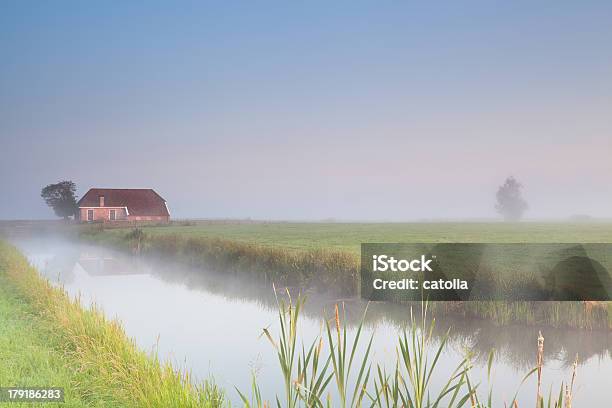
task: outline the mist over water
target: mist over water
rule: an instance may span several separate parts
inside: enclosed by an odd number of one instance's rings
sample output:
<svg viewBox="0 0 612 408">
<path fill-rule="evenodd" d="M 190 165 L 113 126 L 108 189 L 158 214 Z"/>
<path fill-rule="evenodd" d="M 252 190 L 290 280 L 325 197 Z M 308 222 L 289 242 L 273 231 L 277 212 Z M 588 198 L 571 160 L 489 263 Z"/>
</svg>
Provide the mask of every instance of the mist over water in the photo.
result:
<svg viewBox="0 0 612 408">
<path fill-rule="evenodd" d="M 233 389 L 249 390 L 252 371 L 256 374 L 265 396 L 270 399 L 282 389 L 282 378 L 277 367 L 275 351 L 261 332 L 265 326 L 274 334 L 278 331 L 276 299 L 271 286 L 245 282 L 238 276 L 226 276 L 167 263 L 126 256 L 104 248 L 56 239 L 28 239 L 15 242 L 41 273 L 53 282 L 64 287 L 71 296 L 79 296 L 83 305 L 97 304 L 109 317 L 117 318 L 142 349 L 149 351 L 157 350 L 162 358 L 170 359 L 178 366 L 189 369 L 200 379 L 213 376 L 235 402 L 238 398 Z M 571 366 L 577 353 L 580 359 L 574 401 L 576 406 L 605 406 L 612 376 L 612 337 L 609 332 L 530 327 L 518 325 L 496 326 L 486 320 L 438 318 L 434 335 L 439 339 L 451 326 L 450 346 L 445 352 L 433 380 L 434 384 L 441 385 L 446 374 L 451 372 L 468 351 L 473 352 L 476 365 L 474 376 L 486 385 L 486 360 L 491 349 L 496 349 L 493 380 L 494 394 L 502 396 L 505 401 L 511 400 L 523 375 L 535 365 L 537 332 L 541 329 L 545 338 L 544 391 L 552 384 L 554 389 L 571 377 Z M 373 361 L 384 364 L 388 369 L 395 365 L 397 335 L 410 321 L 410 311 L 406 306 L 374 302 L 369 305 L 366 317 L 364 338 L 374 332 Z M 330 317 L 337 299 L 310 292 L 298 331 L 307 345 L 323 332 L 323 319 Z M 362 300 L 342 299 L 348 325 L 353 333 L 367 305 Z M 535 394 L 535 381 L 528 381 L 521 389 L 521 400 L 530 401 Z"/>
</svg>

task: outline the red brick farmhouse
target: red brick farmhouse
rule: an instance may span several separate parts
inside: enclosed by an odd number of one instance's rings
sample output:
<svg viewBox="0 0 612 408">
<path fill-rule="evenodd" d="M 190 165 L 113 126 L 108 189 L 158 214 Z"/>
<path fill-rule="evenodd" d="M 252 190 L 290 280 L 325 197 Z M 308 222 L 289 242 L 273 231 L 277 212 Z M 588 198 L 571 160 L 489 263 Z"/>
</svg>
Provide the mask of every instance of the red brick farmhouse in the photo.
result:
<svg viewBox="0 0 612 408">
<path fill-rule="evenodd" d="M 78 202 L 78 212 L 75 219 L 85 222 L 151 221 L 162 222 L 168 222 L 170 216 L 166 201 L 157 193 L 152 189 L 115 189 L 91 188 Z"/>
</svg>

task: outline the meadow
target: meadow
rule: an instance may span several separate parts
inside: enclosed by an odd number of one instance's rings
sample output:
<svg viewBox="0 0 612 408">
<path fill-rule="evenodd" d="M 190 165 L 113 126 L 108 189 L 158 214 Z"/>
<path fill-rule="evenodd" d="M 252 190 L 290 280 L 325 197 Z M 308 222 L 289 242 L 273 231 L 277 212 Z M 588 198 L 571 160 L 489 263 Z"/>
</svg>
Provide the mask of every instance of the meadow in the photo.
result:
<svg viewBox="0 0 612 408">
<path fill-rule="evenodd" d="M 217 238 L 299 250 L 316 249 L 330 249 L 359 254 L 361 243 L 372 242 L 432 243 L 437 242 L 475 242 L 496 243 L 535 242 L 554 243 L 612 243 L 612 222 L 524 222 L 520 223 L 480 222 L 366 223 L 332 223 L 266 222 L 178 221 L 169 225 L 147 226 L 143 228 L 152 236 L 159 235 L 178 234 L 184 237 L 195 238 Z M 107 234 L 122 234 L 122 229 L 106 229 Z"/>
</svg>

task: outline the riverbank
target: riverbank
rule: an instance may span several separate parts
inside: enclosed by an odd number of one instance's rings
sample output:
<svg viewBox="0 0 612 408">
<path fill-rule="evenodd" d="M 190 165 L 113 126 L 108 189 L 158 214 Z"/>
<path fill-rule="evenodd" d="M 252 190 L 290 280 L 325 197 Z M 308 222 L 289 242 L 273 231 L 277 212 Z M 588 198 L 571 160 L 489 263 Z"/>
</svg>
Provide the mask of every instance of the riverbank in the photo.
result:
<svg viewBox="0 0 612 408">
<path fill-rule="evenodd" d="M 187 268 L 171 263 L 151 262 L 96 246 L 61 240 L 56 237 L 17 243 L 41 274 L 64 286 L 71 296 L 80 296 L 81 304 L 88 304 L 93 298 L 109 315 L 116 316 L 142 347 L 147 347 L 159 335 L 160 356 L 184 356 L 192 372 L 204 379 L 212 372 L 228 392 L 228 399 L 237 395 L 234 386 L 249 397 L 251 388 L 250 372 L 254 372 L 264 400 L 273 401 L 277 395 L 283 402 L 286 379 L 282 367 L 274 363 L 281 340 L 276 336 L 283 331 L 273 320 L 278 311 L 278 302 L 268 285 L 265 292 L 271 301 L 255 295 L 260 286 L 234 285 L 234 279 Z M 371 397 L 386 380 L 373 378 L 378 366 L 392 370 L 397 364 L 397 355 L 386 351 L 394 349 L 399 336 L 410 324 L 411 308 L 404 305 L 360 302 L 356 299 L 325 304 L 325 299 L 308 296 L 308 304 L 300 306 L 301 319 L 284 326 L 296 328 L 298 339 L 291 337 L 297 353 L 303 341 L 307 350 L 310 345 L 323 344 L 319 360 L 319 373 L 332 374 L 332 362 L 324 369 L 332 350 L 339 350 L 337 322 L 343 327 L 341 337 L 347 336 L 347 345 L 353 344 L 360 325 L 363 330 L 360 351 L 367 345 L 369 336 L 374 336 L 371 358 L 366 361 L 373 369 L 367 388 Z M 533 367 L 538 329 L 512 328 L 484 329 L 481 322 L 449 319 L 450 326 L 437 319 L 431 330 L 423 330 L 432 336 L 427 352 L 431 362 L 441 341 L 449 337 L 427 393 L 439 391 L 467 350 L 471 350 L 470 361 L 478 365 L 470 370 L 475 380 L 484 381 L 488 378 L 486 366 L 492 349 L 496 350 L 494 371 L 505 373 L 494 381 L 496 401 L 510 401 L 525 373 Z M 560 331 L 541 328 L 547 344 L 544 350 L 546 390 L 552 385 L 556 391 L 562 381 L 566 381 L 576 355 L 580 355 L 580 395 L 574 406 L 601 406 L 597 403 L 605 400 L 605 378 L 609 378 L 609 336 L 585 331 Z M 521 401 L 531 401 L 535 393 L 535 377 L 521 391 Z M 326 389 L 335 399 L 341 391 L 333 380 Z M 326 321 L 331 324 L 333 347 L 327 335 L 321 336 Z M 275 340 L 271 345 L 266 344 L 266 335 L 260 335 L 263 326 Z M 239 293 L 228 293 L 225 289 L 244 291 L 248 298 Z M 298 381 L 301 376 L 295 370 L 290 378 Z M 288 299 L 283 289 L 279 295 L 281 302 Z M 340 312 L 339 318 L 333 319 L 336 304 Z M 235 397 L 232 401 L 234 406 L 243 406 Z M 357 370 L 361 364 L 358 359 L 354 364 Z M 198 281 L 210 287 L 198 287 Z M 414 309 L 414 316 L 419 316 L 419 309 Z M 358 349 L 356 359 L 362 354 Z M 563 355 L 563 361 L 555 361 Z"/>
<path fill-rule="evenodd" d="M 65 387 L 67 406 L 74 407 L 88 406 L 163 407 L 173 406 L 210 408 L 224 406 L 224 394 L 211 382 L 195 382 L 187 372 L 179 372 L 171 365 L 141 351 L 126 335 L 118 322 L 106 319 L 102 313 L 95 309 L 85 309 L 76 301 L 71 300 L 64 291 L 53 286 L 39 276 L 37 272 L 15 248 L 0 240 L 0 322 L 0 359 L 3 369 L 0 374 L 0 386 L 23 385 Z"/>
<path fill-rule="evenodd" d="M 329 243 L 342 237 L 331 238 L 332 234 L 346 233 L 348 243 L 357 237 L 366 240 L 368 235 L 383 242 L 394 239 L 417 242 L 443 242 L 450 239 L 462 242 L 478 241 L 479 232 L 491 242 L 511 242 L 535 242 L 539 240 L 560 241 L 561 225 L 551 224 L 448 224 L 371 224 L 342 224 L 336 228 L 333 224 L 307 224 L 275 223 L 269 224 L 241 224 L 211 225 L 212 233 L 203 226 L 191 226 L 147 227 L 134 229 L 120 228 L 105 228 L 103 224 L 80 226 L 79 231 L 81 239 L 121 250 L 181 263 L 193 268 L 238 274 L 266 284 L 273 281 L 276 285 L 330 292 L 334 296 L 357 296 L 359 285 L 359 255 L 353 250 L 340 250 L 335 246 L 324 248 L 315 245 L 316 238 L 325 234 Z M 605 330 L 612 330 L 612 301 L 585 305 L 581 302 L 476 301 L 466 302 L 431 302 L 431 313 L 489 319 L 499 325 L 515 323 L 542 326 Z M 612 224 L 567 224 L 569 235 L 565 242 L 580 238 L 583 242 L 612 241 Z M 225 226 L 232 232 L 220 236 L 242 236 L 235 239 L 221 238 L 213 235 Z M 285 245 L 277 245 L 270 241 L 273 236 L 289 237 Z M 273 230 L 259 243 L 255 237 L 260 236 L 269 228 Z M 350 226 L 358 231 L 351 234 L 344 230 Z M 296 242 L 302 242 L 301 248 L 294 248 Z M 441 234 L 445 227 L 450 233 Z M 385 227 L 389 232 L 385 236 Z"/>
<path fill-rule="evenodd" d="M 277 285 L 313 289 L 323 292 L 331 292 L 335 295 L 344 296 L 353 296 L 358 294 L 359 278 L 359 258 L 352 253 L 322 248 L 292 249 L 276 246 L 261 245 L 256 243 L 218 238 L 191 236 L 178 233 L 160 234 L 151 234 L 149 228 L 122 229 L 107 230 L 99 226 L 86 226 L 79 231 L 80 238 L 88 242 L 109 246 L 115 249 L 164 260 L 178 262 L 193 268 L 211 270 L 225 273 L 235 273 L 262 283 L 273 282 Z"/>
</svg>

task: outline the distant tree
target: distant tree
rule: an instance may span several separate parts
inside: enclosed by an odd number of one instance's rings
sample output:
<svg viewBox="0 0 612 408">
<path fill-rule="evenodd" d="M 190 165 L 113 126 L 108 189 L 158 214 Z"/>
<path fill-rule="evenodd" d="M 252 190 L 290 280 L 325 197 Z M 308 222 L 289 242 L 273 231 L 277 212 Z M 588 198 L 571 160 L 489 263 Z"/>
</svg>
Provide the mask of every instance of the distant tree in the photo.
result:
<svg viewBox="0 0 612 408">
<path fill-rule="evenodd" d="M 75 182 L 69 181 L 61 181 L 55 184 L 49 184 L 41 190 L 41 196 L 47 205 L 52 208 L 57 216 L 67 220 L 69 216 L 75 215 L 77 208 L 76 195 L 75 197 L 76 187 Z"/>
<path fill-rule="evenodd" d="M 523 199 L 521 191 L 522 189 L 522 184 L 517 181 L 514 177 L 508 177 L 505 181 L 503 185 L 500 186 L 496 194 L 497 203 L 496 203 L 495 207 L 498 213 L 502 215 L 506 221 L 517 221 L 521 219 L 528 206 L 527 202 Z"/>
</svg>

